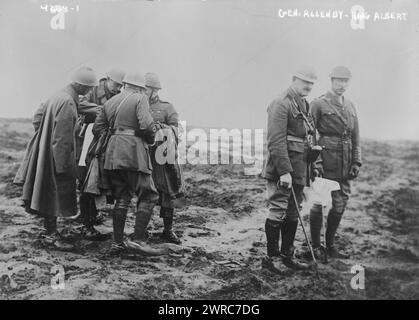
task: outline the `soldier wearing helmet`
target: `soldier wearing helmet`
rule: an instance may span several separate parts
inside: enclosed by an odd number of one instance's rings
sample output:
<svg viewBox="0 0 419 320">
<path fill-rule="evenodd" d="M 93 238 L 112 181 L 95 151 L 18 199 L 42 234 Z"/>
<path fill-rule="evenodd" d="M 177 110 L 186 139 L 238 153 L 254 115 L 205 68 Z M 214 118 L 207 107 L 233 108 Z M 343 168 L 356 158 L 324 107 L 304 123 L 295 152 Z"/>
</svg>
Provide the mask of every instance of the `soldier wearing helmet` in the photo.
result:
<svg viewBox="0 0 419 320">
<path fill-rule="evenodd" d="M 76 128 L 79 110 L 79 95 L 84 95 L 97 84 L 96 75 L 90 67 L 81 67 L 74 72 L 71 83 L 50 97 L 37 111 L 35 115 L 35 134 L 29 144 L 22 164 L 15 178 L 15 183 L 23 186 L 23 199 L 27 212 L 38 214 L 44 218 L 45 233 L 41 235 L 43 244 L 59 249 L 66 250 L 72 249 L 72 245 L 64 242 L 57 229 L 57 217 L 67 217 L 76 215 L 77 211 L 76 186 Z"/>
<path fill-rule="evenodd" d="M 311 111 L 320 137 L 318 142 L 323 148 L 321 156 L 314 166 L 314 171 L 316 175 L 339 182 L 340 190 L 332 191 L 332 207 L 328 213 L 326 235 L 327 255 L 333 258 L 349 258 L 345 252 L 339 252 L 334 243 L 334 238 L 347 204 L 351 190 L 350 180 L 357 178 L 362 162 L 361 157 L 361 148 L 357 113 L 354 104 L 344 95 L 352 76 L 350 70 L 343 66 L 336 66 L 330 74 L 331 82 L 331 89 L 325 94 L 314 100 L 311 104 Z M 320 232 L 322 224 L 322 207 L 316 204 L 310 211 L 310 226 L 313 245 L 315 253 L 320 257 L 322 251 L 315 249 L 320 247 Z"/>
<path fill-rule="evenodd" d="M 82 96 L 80 102 L 80 108 L 81 114 L 85 116 L 85 123 L 90 123 L 94 122 L 98 109 L 97 107 L 102 107 L 106 101 L 115 95 L 119 93 L 123 85 L 122 81 L 125 74 L 123 70 L 117 68 L 113 68 L 107 72 L 106 77 L 100 79 L 98 85 L 95 87 L 85 95 Z"/>
<path fill-rule="evenodd" d="M 79 161 L 82 151 L 83 145 L 86 149 L 92 142 L 92 136 L 88 134 L 91 130 L 99 109 L 103 107 L 104 103 L 119 92 L 122 87 L 122 82 L 125 72 L 117 68 L 113 68 L 107 72 L 106 77 L 99 80 L 99 84 L 95 87 L 87 94 L 81 97 L 80 102 L 80 122 L 83 124 L 77 137 L 77 160 Z M 80 195 L 79 199 L 80 213 L 79 219 L 83 222 L 83 227 L 80 234 L 86 239 L 91 240 L 103 240 L 106 238 L 98 232 L 94 227 L 95 224 L 99 224 L 103 222 L 103 215 L 97 211 L 94 195 L 81 191 L 90 163 L 91 155 L 87 156 L 86 161 L 82 161 L 79 165 L 77 169 L 79 183 Z"/>
<path fill-rule="evenodd" d="M 301 203 L 304 186 L 307 182 L 307 158 L 308 144 L 314 132 L 314 127 L 312 119 L 308 111 L 309 106 L 305 98 L 310 92 L 317 77 L 312 68 L 304 66 L 297 70 L 293 75 L 291 86 L 268 105 L 268 124 L 267 139 L 268 157 L 262 175 L 267 181 L 267 192 L 269 207 L 269 214 L 265 224 L 265 229 L 267 241 L 267 256 L 263 261 L 263 265 L 275 272 L 279 271 L 281 263 L 293 269 L 308 269 L 309 265 L 299 261 L 294 256 L 294 241 L 298 223 L 298 213 L 291 192 L 292 186 L 299 206 Z M 281 248 L 279 248 L 279 240 L 281 236 Z"/>
<path fill-rule="evenodd" d="M 97 117 L 92 133 L 97 137 L 102 135 L 109 136 L 105 151 L 104 169 L 109 173 L 112 195 L 116 201 L 112 212 L 113 224 L 113 239 L 110 254 L 122 254 L 127 248 L 143 254 L 158 254 L 162 253 L 146 244 L 146 229 L 151 218 L 155 204 L 158 198 L 158 194 L 153 182 L 151 161 L 149 155 L 149 144 L 154 142 L 154 137 L 156 129 L 154 122 L 149 110 L 148 97 L 144 94 L 145 88 L 144 76 L 138 72 L 132 72 L 126 74 L 123 80 L 125 86 L 124 90 L 107 101 Z M 124 230 L 128 208 L 134 195 L 138 199 L 135 211 L 134 241 L 124 241 Z"/>
<path fill-rule="evenodd" d="M 153 166 L 153 179 L 159 193 L 160 217 L 163 218 L 164 228 L 161 238 L 165 241 L 177 244 L 182 243 L 172 230 L 175 204 L 176 200 L 183 196 L 184 188 L 182 172 L 181 168 L 176 160 L 177 152 L 176 153 L 178 134 L 178 114 L 171 103 L 163 101 L 159 98 L 158 92 L 162 87 L 157 74 L 148 72 L 145 76 L 146 94 L 149 100 L 150 108 L 154 121 L 158 123 L 160 128 L 156 136 L 156 145 L 151 148 L 151 158 Z M 167 158 L 165 161 L 158 161 L 159 149 L 164 149 L 163 152 L 166 152 Z M 173 156 L 172 161 L 169 160 L 171 152 Z"/>
<path fill-rule="evenodd" d="M 98 109 L 97 107 L 102 107 L 106 101 L 115 95 L 119 93 L 123 85 L 122 81 L 125 74 L 123 70 L 117 68 L 113 68 L 107 72 L 106 77 L 100 79 L 98 85 L 91 90 L 85 95 L 82 96 L 80 100 L 80 108 L 81 114 L 85 116 L 85 123 L 90 123 L 94 122 Z"/>
<path fill-rule="evenodd" d="M 94 102 L 98 105 L 102 105 L 114 95 L 119 93 L 123 85 L 122 81 L 126 73 L 122 70 L 117 68 L 113 68 L 108 71 L 105 77 L 99 80 L 99 84 L 97 88 L 91 92 L 91 97 L 86 97 L 88 101 Z"/>
</svg>

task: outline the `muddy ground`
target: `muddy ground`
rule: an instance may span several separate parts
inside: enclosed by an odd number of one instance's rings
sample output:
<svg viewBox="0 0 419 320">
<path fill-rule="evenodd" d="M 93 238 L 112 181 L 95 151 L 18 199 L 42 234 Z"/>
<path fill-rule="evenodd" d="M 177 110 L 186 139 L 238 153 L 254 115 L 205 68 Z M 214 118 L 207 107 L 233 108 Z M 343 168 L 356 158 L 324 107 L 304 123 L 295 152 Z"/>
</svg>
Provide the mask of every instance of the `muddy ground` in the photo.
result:
<svg viewBox="0 0 419 320">
<path fill-rule="evenodd" d="M 265 182 L 259 176 L 245 176 L 241 165 L 217 165 L 185 166 L 185 177 L 188 191 L 185 206 L 177 211 L 174 228 L 183 241 L 182 246 L 168 245 L 169 255 L 157 257 L 126 256 L 122 258 L 109 257 L 106 253 L 111 241 L 93 242 L 78 239 L 73 230 L 80 225 L 71 220 L 60 220 L 60 228 L 73 237 L 77 247 L 76 252 L 48 251 L 37 242 L 37 234 L 42 230 L 40 219 L 23 211 L 19 197 L 22 191 L 11 183 L 32 132 L 30 121 L 3 120 L 0 124 L 0 299 L 419 299 L 419 142 L 386 142 L 364 141 L 363 148 L 364 162 L 359 179 L 353 185 L 353 194 L 338 233 L 337 244 L 351 254 L 351 259 L 330 261 L 327 265 L 319 265 L 319 280 L 313 271 L 293 271 L 284 269 L 282 274 L 273 274 L 261 268 L 261 260 L 265 252 L 264 221 L 268 212 L 264 198 Z M 357 264 L 365 266 L 365 290 L 351 289 L 351 267 Z M 52 268 L 61 265 L 65 272 L 65 289 L 56 291 L 51 288 Z M 150 230 L 152 243 L 157 246 L 165 246 L 157 240 L 163 226 L 156 207 Z M 103 232 L 112 232 L 108 206 L 102 202 L 100 208 L 107 218 L 104 225 L 97 228 Z M 304 251 L 304 236 L 299 226 L 295 247 Z M 134 218 L 131 209 L 126 230 L 126 234 L 132 233 Z M 305 224 L 308 229 L 307 204 L 303 210 Z"/>
</svg>

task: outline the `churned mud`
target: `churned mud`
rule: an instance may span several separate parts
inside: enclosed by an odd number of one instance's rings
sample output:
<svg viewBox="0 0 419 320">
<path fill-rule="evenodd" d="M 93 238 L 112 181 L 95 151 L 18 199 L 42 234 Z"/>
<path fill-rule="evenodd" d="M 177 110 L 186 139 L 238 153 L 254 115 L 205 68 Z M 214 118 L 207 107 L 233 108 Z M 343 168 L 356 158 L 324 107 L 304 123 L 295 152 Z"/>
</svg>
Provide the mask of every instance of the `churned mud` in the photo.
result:
<svg viewBox="0 0 419 320">
<path fill-rule="evenodd" d="M 37 239 L 42 225 L 40 219 L 24 212 L 19 198 L 22 191 L 11 183 L 32 131 L 30 122 L 0 120 L 0 299 L 419 299 L 419 142 L 387 142 L 364 141 L 364 163 L 359 179 L 353 184 L 353 195 L 339 231 L 337 244 L 351 254 L 350 260 L 335 260 L 318 267 L 319 278 L 314 270 L 302 272 L 285 269 L 278 275 L 261 268 L 261 260 L 265 253 L 264 222 L 267 214 L 264 180 L 257 176 L 245 176 L 241 165 L 185 165 L 185 178 L 188 192 L 184 207 L 177 209 L 174 231 L 182 238 L 182 245 L 162 244 L 158 239 L 163 226 L 157 207 L 149 230 L 153 245 L 167 248 L 168 255 L 156 257 L 135 256 L 111 257 L 106 254 L 111 241 L 95 242 L 80 239 L 76 231 L 80 224 L 71 219 L 61 219 L 58 224 L 64 235 L 76 244 L 75 252 L 51 251 L 42 246 Z M 362 265 L 365 269 L 365 289 L 355 290 L 351 287 L 353 265 Z M 112 227 L 108 205 L 98 200 L 99 207 L 106 217 L 104 225 L 98 227 L 99 231 L 111 233 Z M 64 290 L 54 290 L 51 286 L 57 269 L 64 270 Z M 307 251 L 302 230 L 299 226 L 295 245 L 302 252 Z M 127 237 L 133 230 L 134 215 L 131 209 L 126 228 Z M 308 231 L 308 204 L 303 209 L 305 225 Z"/>
</svg>

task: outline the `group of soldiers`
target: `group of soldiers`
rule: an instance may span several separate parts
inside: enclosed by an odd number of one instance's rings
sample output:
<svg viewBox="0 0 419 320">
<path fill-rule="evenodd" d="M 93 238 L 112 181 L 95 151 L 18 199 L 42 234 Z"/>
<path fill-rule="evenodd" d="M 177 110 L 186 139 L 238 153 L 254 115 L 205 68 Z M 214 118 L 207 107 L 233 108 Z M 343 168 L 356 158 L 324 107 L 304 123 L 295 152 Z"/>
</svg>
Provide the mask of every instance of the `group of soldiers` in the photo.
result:
<svg viewBox="0 0 419 320">
<path fill-rule="evenodd" d="M 267 140 L 268 156 L 262 176 L 267 180 L 267 192 L 269 207 L 269 213 L 265 225 L 267 244 L 267 256 L 263 261 L 264 266 L 274 271 L 280 271 L 282 265 L 296 269 L 308 269 L 310 265 L 296 258 L 294 252 L 294 243 L 299 217 L 299 210 L 302 202 L 304 187 L 319 176 L 339 183 L 340 190 L 331 191 L 332 206 L 327 216 L 327 226 L 325 232 L 326 249 L 321 246 L 321 231 L 323 220 L 322 205 L 314 204 L 310 211 L 310 230 L 314 259 L 323 259 L 325 254 L 332 258 L 348 258 L 347 254 L 338 250 L 335 244 L 335 235 L 346 207 L 351 190 L 351 180 L 357 177 L 361 166 L 361 149 L 357 114 L 354 104 L 343 95 L 349 84 L 352 75 L 348 67 L 338 66 L 330 72 L 331 87 L 328 92 L 308 104 L 305 98 L 310 92 L 317 77 L 312 67 L 303 66 L 294 73 L 291 86 L 268 105 L 268 125 Z M 281 237 L 281 247 L 279 248 L 279 238 Z"/>
<path fill-rule="evenodd" d="M 111 69 L 98 83 L 94 71 L 88 67 L 82 67 L 75 72 L 71 83 L 48 99 L 37 111 L 34 118 L 35 134 L 29 144 L 22 164 L 14 181 L 23 186 L 23 199 L 27 211 L 44 217 L 45 232 L 41 235 L 44 243 L 59 249 L 71 249 L 72 244 L 64 242 L 57 229 L 57 217 L 74 216 L 77 212 L 77 186 L 78 182 L 80 214 L 83 224 L 82 235 L 89 240 L 99 240 L 104 237 L 93 226 L 101 220 L 94 200 L 98 193 L 107 195 L 108 202 L 112 203 L 113 237 L 110 254 L 118 254 L 131 250 L 151 255 L 162 253 L 147 243 L 147 228 L 157 201 L 160 206 L 160 214 L 164 222 L 163 239 L 168 242 L 181 243 L 173 230 L 174 202 L 184 194 L 184 186 L 180 166 L 176 163 L 161 164 L 156 161 L 156 148 L 165 141 L 156 141 L 156 132 L 165 129 L 173 133 L 172 143 L 177 144 L 178 114 L 171 104 L 160 99 L 158 93 L 161 87 L 158 76 L 153 73 L 142 74 L 138 72 L 125 73 L 118 69 Z M 262 264 L 272 270 L 280 270 L 282 264 L 290 268 L 305 269 L 311 265 L 298 260 L 294 253 L 294 243 L 298 222 L 298 211 L 302 201 L 304 187 L 318 176 L 338 182 L 341 190 L 331 191 L 332 205 L 327 217 L 326 244 L 327 255 L 336 258 L 347 258 L 346 254 L 338 250 L 334 243 L 335 235 L 349 198 L 351 180 L 357 177 L 362 163 L 357 113 L 352 102 L 343 95 L 349 84 L 351 73 L 346 67 L 338 66 L 330 74 L 331 90 L 308 104 L 305 98 L 310 92 L 317 77 L 311 67 L 303 67 L 294 73 L 291 86 L 268 106 L 267 140 L 268 156 L 262 175 L 267 181 L 269 212 L 265 225 L 267 244 L 267 255 Z M 318 258 L 322 255 L 320 236 L 323 221 L 322 206 L 314 205 L 310 211 L 310 230 L 314 255 Z M 134 196 L 137 197 L 134 232 L 130 240 L 124 239 L 124 230 L 128 209 Z M 93 141 L 88 141 L 86 127 L 93 123 Z M 80 162 L 82 150 L 88 143 L 89 147 L 84 160 Z M 92 183 L 96 185 L 97 192 L 91 192 Z"/>
<path fill-rule="evenodd" d="M 90 240 L 103 240 L 107 237 L 95 229 L 94 225 L 103 221 L 103 217 L 98 212 L 95 198 L 100 194 L 106 195 L 108 204 L 112 202 L 113 240 L 108 253 L 118 254 L 131 250 L 146 254 L 161 254 L 161 250 L 156 249 L 146 243 L 148 235 L 147 228 L 156 204 L 160 204 L 160 215 L 163 219 L 164 227 L 161 237 L 165 242 L 180 244 L 180 240 L 172 230 L 175 201 L 183 196 L 184 190 L 181 168 L 177 163 L 159 163 L 154 160 L 156 149 L 168 140 L 166 135 L 162 141 L 155 141 L 156 132 L 163 129 L 172 135 L 171 143 L 177 144 L 178 114 L 171 103 L 160 100 L 158 93 L 162 86 L 156 73 L 125 72 L 116 68 L 111 69 L 106 76 L 98 81 L 94 71 L 88 67 L 81 67 L 73 73 L 72 83 L 50 97 L 35 113 L 34 120 L 35 133 L 27 148 L 25 156 L 15 178 L 15 183 L 23 186 L 23 199 L 26 211 L 43 217 L 45 230 L 40 235 L 42 242 L 50 247 L 62 250 L 73 250 L 73 244 L 62 237 L 57 228 L 57 217 L 71 217 L 77 214 L 77 188 L 79 195 L 80 216 L 83 226 L 80 231 L 81 236 Z M 137 196 L 134 233 L 130 239 L 124 239 L 124 230 L 128 209 L 134 196 Z M 88 139 L 88 128 L 93 135 L 93 139 Z M 93 183 L 95 188 L 99 192 L 91 192 Z"/>
</svg>

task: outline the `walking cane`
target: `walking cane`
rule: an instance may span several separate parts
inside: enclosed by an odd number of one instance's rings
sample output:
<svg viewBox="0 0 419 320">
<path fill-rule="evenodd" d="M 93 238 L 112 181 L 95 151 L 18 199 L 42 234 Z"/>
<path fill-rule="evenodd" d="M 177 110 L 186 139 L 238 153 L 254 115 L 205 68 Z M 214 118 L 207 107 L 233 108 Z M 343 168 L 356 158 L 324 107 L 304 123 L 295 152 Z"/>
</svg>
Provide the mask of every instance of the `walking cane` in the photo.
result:
<svg viewBox="0 0 419 320">
<path fill-rule="evenodd" d="M 293 188 L 291 185 L 291 191 L 294 202 L 297 210 L 298 218 L 300 222 L 303 232 L 309 248 L 314 264 L 316 273 L 318 279 L 320 279 L 319 273 L 318 270 L 318 266 L 312 247 L 310 241 L 308 237 L 301 217 L 300 210 L 295 193 Z"/>
<path fill-rule="evenodd" d="M 328 263 L 328 259 L 326 245 L 326 230 L 325 219 L 323 215 L 323 209 L 325 208 L 322 203 L 321 207 L 322 219 L 322 225 L 323 233 L 322 231 L 323 242 L 323 246 L 321 246 L 321 251 L 322 249 L 325 258 L 324 261 L 324 263 Z"/>
</svg>

